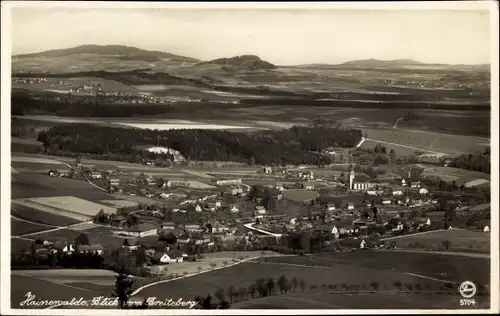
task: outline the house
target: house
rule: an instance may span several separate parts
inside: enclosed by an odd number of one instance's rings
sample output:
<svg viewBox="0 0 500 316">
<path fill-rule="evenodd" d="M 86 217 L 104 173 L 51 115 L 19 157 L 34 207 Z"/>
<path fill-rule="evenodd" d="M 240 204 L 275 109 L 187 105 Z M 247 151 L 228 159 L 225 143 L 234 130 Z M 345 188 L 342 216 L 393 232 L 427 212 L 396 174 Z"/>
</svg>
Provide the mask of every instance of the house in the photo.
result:
<svg viewBox="0 0 500 316">
<path fill-rule="evenodd" d="M 483 230 L 485 232 L 490 232 L 490 230 L 489 226 L 486 225 Z"/>
<path fill-rule="evenodd" d="M 111 187 L 115 187 L 119 186 L 120 182 L 118 178 L 110 178 L 109 180 L 109 184 Z"/>
<path fill-rule="evenodd" d="M 265 210 L 264 206 L 256 206 L 255 209 L 256 213 L 261 215 L 266 214 L 266 208 Z"/>
<path fill-rule="evenodd" d="M 125 239 L 123 244 L 121 248 L 130 251 L 136 251 L 140 246 L 136 240 L 131 240 Z"/>
<path fill-rule="evenodd" d="M 175 230 L 175 224 L 172 222 L 164 222 L 166 223 L 161 224 L 160 228 L 163 230 Z"/>
<path fill-rule="evenodd" d="M 177 237 L 177 243 L 180 244 L 189 244 L 187 243 L 191 242 L 191 235 L 187 232 L 185 232 L 181 234 Z"/>
<path fill-rule="evenodd" d="M 402 179 L 401 180 L 401 185 L 403 186 L 407 186 L 407 182 L 404 178 Z"/>
<path fill-rule="evenodd" d="M 209 237 L 205 237 L 202 233 L 198 232 L 191 234 L 191 241 L 192 241 L 197 245 L 206 244 L 210 242 L 211 240 L 211 238 Z"/>
<path fill-rule="evenodd" d="M 285 190 L 284 184 L 280 183 L 276 183 L 275 185 L 275 189 L 281 191 Z"/>
<path fill-rule="evenodd" d="M 301 185 L 303 189 L 308 190 L 313 190 L 314 188 L 314 184 L 309 182 L 303 182 Z"/>
<path fill-rule="evenodd" d="M 369 190 L 365 192 L 368 194 L 366 195 L 375 196 L 378 194 L 377 191 L 373 190 Z"/>
<path fill-rule="evenodd" d="M 92 179 L 102 179 L 102 174 L 99 172 L 95 171 L 90 174 L 92 175 L 90 175 Z"/>
<path fill-rule="evenodd" d="M 219 179 L 215 180 L 216 185 L 220 185 L 218 186 L 225 185 L 231 185 L 240 184 L 242 183 L 242 179 Z"/>
<path fill-rule="evenodd" d="M 216 207 L 218 208 L 222 206 L 222 202 L 218 200 L 219 201 L 215 201 L 215 207 Z"/>
<path fill-rule="evenodd" d="M 336 209 L 334 204 L 327 204 L 326 206 L 326 210 L 329 211 L 334 211 Z"/>
<path fill-rule="evenodd" d="M 334 226 L 331 231 L 331 234 L 335 236 L 337 239 L 339 236 L 339 231 L 337 227 L 335 226 Z"/>
<path fill-rule="evenodd" d="M 157 251 L 159 252 L 155 252 L 155 253 L 151 258 L 151 262 L 153 263 L 166 264 L 170 263 L 171 258 L 170 257 L 166 252 L 162 251 Z"/>
<path fill-rule="evenodd" d="M 243 194 L 243 189 L 241 188 L 230 188 L 229 191 L 230 194 L 234 196 L 236 195 Z"/>
<path fill-rule="evenodd" d="M 140 223 L 139 225 L 124 228 L 117 232 L 121 235 L 136 237 L 142 237 L 158 235 L 158 228 L 155 224 L 151 223 Z"/>
<path fill-rule="evenodd" d="M 366 245 L 366 241 L 363 239 L 360 244 L 360 249 L 365 249 Z"/>
<path fill-rule="evenodd" d="M 224 233 L 229 232 L 229 228 L 224 225 L 223 225 L 218 222 L 216 222 L 216 223 L 212 225 L 211 232 L 216 234 L 219 233 Z"/>
<path fill-rule="evenodd" d="M 419 191 L 418 191 L 420 195 L 427 195 L 429 193 L 428 190 L 429 189 L 423 188 L 419 188 Z"/>
<path fill-rule="evenodd" d="M 184 225 L 184 230 L 188 232 L 198 232 L 202 231 L 202 228 L 197 224 L 188 224 Z"/>
<path fill-rule="evenodd" d="M 240 210 L 234 205 L 233 205 L 230 210 L 232 214 L 233 213 L 238 213 Z"/>
<path fill-rule="evenodd" d="M 420 181 L 415 181 L 417 182 L 411 182 L 411 187 L 414 188 L 420 188 Z"/>
<path fill-rule="evenodd" d="M 392 192 L 393 196 L 401 196 L 403 195 L 403 191 L 401 190 L 396 190 Z"/>
<path fill-rule="evenodd" d="M 287 224 L 283 224 L 282 231 L 286 233 L 287 232 L 293 232 L 295 229 L 295 225 Z"/>
<path fill-rule="evenodd" d="M 335 148 L 331 147 L 328 147 L 328 148 L 324 150 L 324 153 L 328 155 L 335 155 L 336 153 Z"/>
<path fill-rule="evenodd" d="M 63 247 L 62 252 L 68 254 L 70 254 L 76 251 L 76 245 L 72 243 L 68 243 L 70 244 L 67 244 Z"/>
<path fill-rule="evenodd" d="M 172 182 L 168 180 L 166 181 L 162 184 L 162 188 L 171 188 L 172 184 Z"/>
<path fill-rule="evenodd" d="M 49 170 L 48 174 L 49 176 L 53 176 L 54 177 L 59 176 L 59 172 L 57 170 L 53 169 Z"/>
<path fill-rule="evenodd" d="M 348 203 L 347 205 L 347 209 L 350 210 L 354 210 L 354 205 L 352 203 Z"/>
<path fill-rule="evenodd" d="M 382 204 L 385 205 L 390 205 L 391 204 L 391 200 L 385 199 L 383 201 L 382 199 Z"/>
<path fill-rule="evenodd" d="M 281 194 L 277 194 L 276 197 L 277 200 L 282 200 L 283 199 L 283 195 Z"/>
<path fill-rule="evenodd" d="M 265 167 L 264 166 L 263 171 L 265 174 L 269 174 L 272 173 L 272 168 L 270 167 Z"/>
<path fill-rule="evenodd" d="M 199 213 L 200 212 L 202 212 L 202 207 L 201 209 L 200 205 L 196 205 L 195 207 L 195 211 Z"/>
</svg>

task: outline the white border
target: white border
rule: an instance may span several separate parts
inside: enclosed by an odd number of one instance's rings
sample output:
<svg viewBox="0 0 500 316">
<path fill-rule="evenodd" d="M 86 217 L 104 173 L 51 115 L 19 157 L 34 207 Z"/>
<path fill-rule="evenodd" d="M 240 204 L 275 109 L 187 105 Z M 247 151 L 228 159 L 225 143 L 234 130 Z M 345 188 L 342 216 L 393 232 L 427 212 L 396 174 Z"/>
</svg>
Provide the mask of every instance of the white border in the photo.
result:
<svg viewBox="0 0 500 316">
<path fill-rule="evenodd" d="M 1 284 L 0 307 L 1 314 L 18 315 L 65 315 L 69 314 L 108 315 L 153 315 L 176 314 L 183 315 L 194 314 L 207 315 L 224 314 L 228 315 L 261 314 L 287 315 L 292 314 L 407 314 L 411 313 L 426 314 L 448 314 L 499 313 L 499 270 L 499 213 L 498 188 L 499 174 L 498 125 L 499 109 L 499 74 L 499 53 L 498 42 L 499 34 L 498 5 L 496 1 L 477 1 L 463 2 L 459 1 L 441 2 L 343 2 L 334 3 L 330 2 L 294 3 L 275 2 L 255 3 L 250 2 L 234 3 L 217 2 L 211 3 L 196 2 L 182 3 L 113 2 L 41 1 L 10 1 L 1 3 L 1 37 L 2 41 L 1 50 L 1 143 L 1 222 Z M 10 70 L 11 9 L 15 7 L 74 9 L 111 8 L 147 8 L 222 9 L 309 9 L 392 10 L 484 10 L 490 11 L 491 23 L 491 102 L 492 106 L 491 119 L 491 211 L 491 229 L 492 233 L 491 248 L 491 308 L 487 310 L 360 310 L 200 310 L 146 310 L 142 311 L 110 310 L 16 310 L 10 309 L 10 210 L 10 189 L 10 147 L 10 91 L 11 87 Z"/>
</svg>

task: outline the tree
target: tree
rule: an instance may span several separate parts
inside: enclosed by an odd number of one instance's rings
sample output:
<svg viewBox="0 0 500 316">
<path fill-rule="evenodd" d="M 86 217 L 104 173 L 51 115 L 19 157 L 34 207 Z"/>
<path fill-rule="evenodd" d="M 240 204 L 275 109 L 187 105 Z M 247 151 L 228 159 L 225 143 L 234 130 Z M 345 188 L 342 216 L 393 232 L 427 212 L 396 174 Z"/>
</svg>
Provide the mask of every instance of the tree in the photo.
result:
<svg viewBox="0 0 500 316">
<path fill-rule="evenodd" d="M 405 287 L 409 290 L 407 291 L 411 292 L 413 288 L 413 285 L 409 283 L 408 283 L 406 285 L 405 283 Z"/>
<path fill-rule="evenodd" d="M 270 294 L 271 296 L 273 292 L 275 287 L 275 282 L 273 278 L 271 277 L 267 280 L 266 284 L 269 296 Z"/>
<path fill-rule="evenodd" d="M 252 155 L 252 157 L 250 157 L 250 163 L 248 163 L 252 166 L 255 165 L 255 159 Z"/>
<path fill-rule="evenodd" d="M 378 292 L 379 288 L 379 283 L 375 281 L 374 281 L 370 283 L 370 287 L 376 292 Z"/>
<path fill-rule="evenodd" d="M 115 285 L 115 289 L 113 293 L 112 294 L 113 297 L 117 297 L 118 299 L 119 304 L 119 308 L 122 309 L 126 308 L 126 305 L 133 291 L 132 290 L 132 285 L 134 284 L 135 280 L 130 279 L 122 270 L 116 277 Z"/>
<path fill-rule="evenodd" d="M 402 283 L 399 281 L 395 281 L 393 284 L 394 288 L 395 287 L 400 291 L 402 287 Z"/>
<path fill-rule="evenodd" d="M 224 289 L 220 288 L 215 292 L 215 297 L 220 301 L 218 302 L 222 302 L 225 298 L 225 294 Z"/>
<path fill-rule="evenodd" d="M 245 296 L 247 292 L 247 289 L 245 287 L 241 287 L 238 291 L 238 292 L 240 296 L 240 300 L 244 300 Z"/>
<path fill-rule="evenodd" d="M 300 285 L 299 283 L 301 291 L 304 292 L 307 285 L 305 281 L 302 279 L 300 281 Z"/>
<path fill-rule="evenodd" d="M 88 236 L 84 233 L 81 233 L 80 235 L 76 237 L 75 242 L 76 245 L 89 245 L 89 240 Z"/>
<path fill-rule="evenodd" d="M 421 292 L 422 290 L 422 289 L 421 285 L 417 283 L 414 287 L 416 291 Z"/>
<path fill-rule="evenodd" d="M 397 158 L 396 151 L 393 149 L 391 149 L 390 152 L 390 158 L 391 162 L 395 162 Z"/>
<path fill-rule="evenodd" d="M 292 287 L 293 287 L 293 291 L 295 292 L 297 287 L 298 287 L 299 283 L 299 280 L 295 277 L 293 277 L 291 281 Z"/>
<path fill-rule="evenodd" d="M 233 285 L 230 285 L 227 289 L 227 294 L 230 300 L 230 303 L 232 303 L 233 296 L 235 295 L 235 289 Z"/>
<path fill-rule="evenodd" d="M 442 242 L 442 244 L 446 251 L 448 251 L 450 246 L 451 246 L 451 242 L 448 240 L 446 240 Z"/>
<path fill-rule="evenodd" d="M 139 219 L 136 215 L 132 214 L 130 214 L 126 219 L 126 223 L 128 227 L 132 227 L 138 225 L 139 223 Z"/>
<path fill-rule="evenodd" d="M 257 291 L 257 288 L 255 284 L 252 284 L 248 286 L 248 293 L 252 294 L 251 295 L 252 300 L 253 299 L 256 291 Z"/>
<path fill-rule="evenodd" d="M 217 265 L 217 264 L 213 262 L 211 264 L 210 262 L 210 266 L 213 270 Z"/>
<path fill-rule="evenodd" d="M 287 279 L 285 276 L 285 275 L 282 274 L 277 281 L 277 284 L 279 288 L 281 293 L 284 293 L 285 291 L 285 290 Z"/>
</svg>

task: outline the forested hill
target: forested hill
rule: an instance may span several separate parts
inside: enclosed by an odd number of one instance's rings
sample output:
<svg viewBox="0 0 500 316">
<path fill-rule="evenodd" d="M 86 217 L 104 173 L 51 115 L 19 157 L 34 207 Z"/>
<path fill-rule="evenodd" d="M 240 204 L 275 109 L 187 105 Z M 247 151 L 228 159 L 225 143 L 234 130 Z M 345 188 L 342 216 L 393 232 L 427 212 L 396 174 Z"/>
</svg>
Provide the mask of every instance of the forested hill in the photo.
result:
<svg viewBox="0 0 500 316">
<path fill-rule="evenodd" d="M 89 154 L 96 158 L 136 162 L 142 158 L 159 158 L 154 154 L 147 152 L 142 152 L 137 149 L 137 145 L 153 145 L 159 137 L 159 145 L 177 150 L 185 157 L 191 160 L 204 161 L 229 161 L 259 164 L 263 165 L 280 164 L 300 164 L 323 165 L 332 163 L 331 157 L 320 153 L 329 146 L 353 148 L 362 138 L 362 131 L 353 129 L 336 129 L 324 127 L 301 127 L 295 126 L 289 129 L 281 130 L 270 130 L 254 132 L 234 132 L 215 130 L 171 130 L 165 131 L 94 126 L 89 124 L 62 124 L 40 133 L 38 139 L 43 143 L 49 154 L 61 155 L 76 154 Z"/>
</svg>

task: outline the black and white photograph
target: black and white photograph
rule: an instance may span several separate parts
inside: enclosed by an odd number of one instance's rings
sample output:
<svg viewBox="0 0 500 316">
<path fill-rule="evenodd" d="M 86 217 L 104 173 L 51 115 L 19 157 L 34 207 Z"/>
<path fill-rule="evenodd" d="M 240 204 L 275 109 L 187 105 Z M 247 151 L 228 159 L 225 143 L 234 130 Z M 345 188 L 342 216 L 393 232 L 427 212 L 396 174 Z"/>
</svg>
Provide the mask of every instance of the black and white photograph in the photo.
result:
<svg viewBox="0 0 500 316">
<path fill-rule="evenodd" d="M 215 314 L 298 313 L 319 314 L 338 313 L 451 312 L 475 313 L 498 312 L 498 225 L 498 3 L 491 1 L 405 2 L 221 3 L 9 1 L 2 3 L 2 268 L 2 314 L 112 314 L 147 309 L 153 314 L 170 313 Z"/>
</svg>

